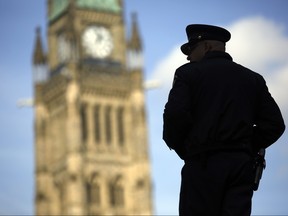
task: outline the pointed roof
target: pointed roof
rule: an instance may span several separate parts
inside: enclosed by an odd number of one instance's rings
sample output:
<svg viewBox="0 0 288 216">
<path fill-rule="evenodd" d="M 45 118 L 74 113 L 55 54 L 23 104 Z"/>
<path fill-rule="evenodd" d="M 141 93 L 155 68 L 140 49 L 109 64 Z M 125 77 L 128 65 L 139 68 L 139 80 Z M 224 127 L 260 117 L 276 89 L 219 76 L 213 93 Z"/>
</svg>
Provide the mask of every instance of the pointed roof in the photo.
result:
<svg viewBox="0 0 288 216">
<path fill-rule="evenodd" d="M 37 27 L 36 30 L 36 40 L 34 50 L 33 59 L 33 63 L 34 65 L 45 64 L 46 62 L 46 57 L 43 51 L 43 50 L 40 31 L 40 27 Z"/>
<path fill-rule="evenodd" d="M 137 51 L 141 51 L 142 49 L 142 45 L 140 36 L 138 28 L 137 18 L 137 14 L 135 13 L 133 13 L 132 16 L 132 31 L 130 40 L 129 44 L 129 48 Z"/>
<path fill-rule="evenodd" d="M 122 2 L 118 0 L 88 0 L 90 1 L 84 0 L 76 0 L 78 8 L 86 8 L 90 9 L 110 12 L 115 13 L 120 13 L 122 10 L 121 5 L 122 7 Z"/>
<path fill-rule="evenodd" d="M 48 17 L 50 22 L 54 21 L 55 20 L 62 15 L 66 11 L 69 6 L 69 3 L 74 2 L 75 2 L 75 7 L 78 9 L 85 9 L 94 10 L 112 13 L 119 14 L 122 12 L 122 0 L 49 0 L 49 13 Z"/>
</svg>

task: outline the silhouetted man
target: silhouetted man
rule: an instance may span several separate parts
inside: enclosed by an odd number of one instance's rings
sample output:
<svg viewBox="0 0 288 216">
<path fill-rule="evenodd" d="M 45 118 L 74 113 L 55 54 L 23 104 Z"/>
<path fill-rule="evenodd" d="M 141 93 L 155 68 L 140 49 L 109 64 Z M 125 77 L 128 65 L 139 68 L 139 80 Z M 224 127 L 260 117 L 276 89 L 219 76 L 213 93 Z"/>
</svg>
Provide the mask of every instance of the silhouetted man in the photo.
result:
<svg viewBox="0 0 288 216">
<path fill-rule="evenodd" d="M 182 51 L 190 62 L 181 66 L 176 70 L 172 87 L 163 115 L 164 121 L 163 138 L 169 147 L 175 150 L 181 159 L 185 161 L 182 171 L 182 177 L 179 208 L 180 215 L 211 216 L 221 215 L 242 216 L 247 216 L 251 214 L 251 202 L 253 194 L 253 183 L 255 175 L 253 167 L 254 155 L 261 148 L 266 148 L 272 144 L 281 136 L 285 129 L 284 122 L 280 110 L 268 91 L 265 81 L 262 76 L 234 62 L 229 54 L 225 52 L 225 43 L 230 40 L 231 35 L 227 30 L 217 26 L 195 24 L 186 26 L 188 41 L 180 47 Z"/>
</svg>

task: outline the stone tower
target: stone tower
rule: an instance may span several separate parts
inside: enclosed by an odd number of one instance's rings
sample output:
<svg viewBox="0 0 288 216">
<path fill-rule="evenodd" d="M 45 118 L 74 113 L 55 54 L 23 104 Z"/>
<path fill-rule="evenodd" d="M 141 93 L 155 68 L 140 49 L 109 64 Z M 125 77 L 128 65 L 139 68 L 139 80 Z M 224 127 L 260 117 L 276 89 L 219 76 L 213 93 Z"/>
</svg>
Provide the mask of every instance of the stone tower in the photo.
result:
<svg viewBox="0 0 288 216">
<path fill-rule="evenodd" d="M 48 51 L 44 51 L 42 44 L 40 28 L 37 28 L 33 60 L 34 71 L 35 125 L 35 161 L 36 167 L 35 214 L 40 215 L 152 215 L 152 195 L 145 109 L 143 82 L 143 66 L 141 41 L 138 30 L 136 16 L 133 15 L 131 31 L 127 40 L 125 34 L 126 30 L 123 18 L 123 0 L 48 0 L 48 29 L 47 33 L 48 45 Z"/>
</svg>

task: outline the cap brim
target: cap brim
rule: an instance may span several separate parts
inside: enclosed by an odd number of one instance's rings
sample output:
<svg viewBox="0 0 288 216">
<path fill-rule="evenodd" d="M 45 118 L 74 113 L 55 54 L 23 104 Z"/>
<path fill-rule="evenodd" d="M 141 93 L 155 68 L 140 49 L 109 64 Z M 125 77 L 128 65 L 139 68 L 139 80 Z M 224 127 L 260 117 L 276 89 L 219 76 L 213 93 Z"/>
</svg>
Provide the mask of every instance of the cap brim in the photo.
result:
<svg viewBox="0 0 288 216">
<path fill-rule="evenodd" d="M 181 49 L 182 53 L 186 55 L 189 55 L 190 53 L 190 47 L 189 42 L 184 44 L 183 44 L 180 49 Z"/>
</svg>

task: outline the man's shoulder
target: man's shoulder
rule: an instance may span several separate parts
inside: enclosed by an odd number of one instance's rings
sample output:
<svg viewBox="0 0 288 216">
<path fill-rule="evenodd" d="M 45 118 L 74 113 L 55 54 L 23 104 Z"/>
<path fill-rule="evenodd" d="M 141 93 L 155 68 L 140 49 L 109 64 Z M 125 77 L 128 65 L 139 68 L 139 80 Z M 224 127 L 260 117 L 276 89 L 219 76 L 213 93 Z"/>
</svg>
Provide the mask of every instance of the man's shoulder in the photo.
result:
<svg viewBox="0 0 288 216">
<path fill-rule="evenodd" d="M 190 62 L 185 64 L 184 64 L 179 67 L 176 69 L 176 73 L 187 74 L 185 73 L 190 73 L 196 70 L 197 70 L 197 65 L 200 63 L 196 62 Z"/>
<path fill-rule="evenodd" d="M 250 75 L 251 76 L 253 76 L 259 79 L 264 79 L 262 75 L 260 73 L 256 72 L 249 68 L 245 66 L 244 66 L 241 64 L 234 62 L 232 63 L 234 64 L 238 67 L 242 69 L 242 71 L 244 71 Z"/>
</svg>

